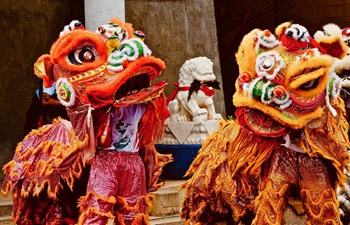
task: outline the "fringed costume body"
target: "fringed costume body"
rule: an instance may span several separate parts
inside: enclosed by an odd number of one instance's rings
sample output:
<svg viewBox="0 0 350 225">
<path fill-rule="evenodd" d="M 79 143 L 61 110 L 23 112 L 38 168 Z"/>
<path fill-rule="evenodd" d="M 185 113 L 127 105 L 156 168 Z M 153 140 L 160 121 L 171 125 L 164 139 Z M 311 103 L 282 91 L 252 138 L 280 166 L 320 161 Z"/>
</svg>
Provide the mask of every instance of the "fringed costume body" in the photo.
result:
<svg viewBox="0 0 350 225">
<path fill-rule="evenodd" d="M 58 118 L 53 123 L 32 131 L 18 144 L 13 160 L 4 166 L 5 177 L 1 191 L 5 196 L 12 190 L 13 202 L 13 219 L 16 224 L 107 224 L 108 220 L 113 219 L 115 224 L 149 224 L 147 212 L 153 195 L 148 194 L 164 185 L 158 179 L 162 171 L 162 167 L 172 160 L 171 155 L 158 154 L 153 143 L 161 137 L 164 121 L 169 115 L 163 91 L 167 82 L 160 82 L 151 86 L 152 81 L 160 75 L 165 66 L 163 61 L 152 56 L 150 49 L 144 44 L 144 33 L 133 30 L 132 25 L 113 18 L 110 23 L 100 26 L 96 32 L 87 31 L 77 20 L 67 25 L 51 48 L 50 54 L 42 55 L 34 65 L 35 74 L 44 81 L 46 86 L 56 82 L 57 95 L 61 103 L 66 107 L 70 121 Z"/>
<path fill-rule="evenodd" d="M 347 55 L 340 59 L 336 59 L 332 66 L 334 71 L 342 80 L 342 87 L 341 98 L 344 99 L 347 120 L 349 121 L 350 117 L 350 100 L 349 96 L 350 80 L 350 49 L 348 49 Z M 339 209 L 340 213 L 343 224 L 350 224 L 350 175 L 349 171 L 344 171 L 347 177 L 347 181 L 344 188 L 338 188 L 337 192 L 338 196 L 339 204 L 340 202 Z M 329 36 L 340 35 L 343 42 L 347 44 L 348 47 L 350 47 L 350 27 L 341 28 L 337 25 L 333 23 L 327 23 L 322 27 L 323 29 L 316 31 L 314 35 L 313 35 L 316 40 L 324 38 L 325 36 Z M 350 153 L 350 149 L 348 149 L 349 154 Z M 350 133 L 348 130 L 348 136 Z"/>
<path fill-rule="evenodd" d="M 185 182 L 182 187 L 186 192 L 181 214 L 188 224 L 212 224 L 223 221 L 227 224 L 252 224 L 256 225 L 271 224 L 286 224 L 284 213 L 289 206 L 299 215 L 306 215 L 306 224 L 341 224 L 339 215 L 336 188 L 343 185 L 346 179 L 343 169 L 348 169 L 349 157 L 347 150 L 349 146 L 347 133 L 348 124 L 345 118 L 344 102 L 339 96 L 341 85 L 340 78 L 330 69 L 335 57 L 341 58 L 346 54 L 347 48 L 339 37 L 325 38 L 317 42 L 310 37 L 304 27 L 287 22 L 276 27 L 276 37 L 270 31 L 255 29 L 244 37 L 236 54 L 240 74 L 236 82 L 236 91 L 233 97 L 233 103 L 237 108 L 235 120 L 222 121 L 218 130 L 208 137 L 186 174 L 190 179 Z"/>
</svg>

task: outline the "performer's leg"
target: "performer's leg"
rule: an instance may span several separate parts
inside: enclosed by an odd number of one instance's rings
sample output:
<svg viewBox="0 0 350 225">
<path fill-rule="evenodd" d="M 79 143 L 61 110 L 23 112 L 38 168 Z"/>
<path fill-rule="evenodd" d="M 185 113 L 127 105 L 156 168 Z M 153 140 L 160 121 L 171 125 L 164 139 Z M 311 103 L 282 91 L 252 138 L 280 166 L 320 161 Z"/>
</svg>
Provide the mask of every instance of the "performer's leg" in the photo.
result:
<svg viewBox="0 0 350 225">
<path fill-rule="evenodd" d="M 305 209 L 307 216 L 307 224 L 309 225 L 320 224 L 318 225 L 330 224 L 334 225 L 337 224 L 341 224 L 340 219 L 338 208 L 338 204 L 337 195 L 333 187 L 331 179 L 336 177 L 336 173 L 332 170 L 331 163 L 328 161 L 315 158 L 311 158 L 306 155 L 302 155 L 298 160 L 300 172 L 300 187 L 301 191 L 300 193 Z"/>
<path fill-rule="evenodd" d="M 148 219 L 147 211 L 147 207 L 149 204 L 150 198 L 147 194 L 146 186 L 146 182 L 145 167 L 138 153 L 137 152 L 133 153 L 120 153 L 121 155 L 119 165 L 123 167 L 117 175 L 119 180 L 119 190 L 117 194 L 117 201 L 115 209 L 115 213 L 116 217 L 113 224 L 127 224 L 125 225 L 133 224 L 138 225 L 149 224 Z"/>
<path fill-rule="evenodd" d="M 286 209 L 287 205 L 287 200 L 291 186 L 297 184 L 298 180 L 298 175 L 296 167 L 297 152 L 286 149 L 278 149 L 272 156 L 270 161 L 265 165 L 265 169 L 268 168 L 267 174 L 263 174 L 262 179 L 259 195 L 256 199 L 255 204 L 256 216 L 252 223 L 254 225 L 270 224 L 279 225 L 285 223 L 284 217 L 284 213 Z"/>
<path fill-rule="evenodd" d="M 32 206 L 35 205 L 35 200 L 30 194 L 26 197 L 21 197 L 21 188 L 22 184 L 21 183 L 13 187 L 12 194 L 13 200 L 12 213 L 15 224 L 24 225 L 29 224 L 27 225 L 34 224 L 35 224 L 35 207 Z"/>
<path fill-rule="evenodd" d="M 103 225 L 108 223 L 108 219 L 115 218 L 111 212 L 116 201 L 114 196 L 115 196 L 118 190 L 118 181 L 119 179 L 116 175 L 116 171 L 122 168 L 118 168 L 117 161 L 118 161 L 117 157 L 118 155 L 111 151 L 100 151 L 96 156 L 91 166 L 87 190 L 86 196 L 80 198 L 80 209 L 82 213 L 79 219 L 78 224 L 86 224 Z"/>
</svg>

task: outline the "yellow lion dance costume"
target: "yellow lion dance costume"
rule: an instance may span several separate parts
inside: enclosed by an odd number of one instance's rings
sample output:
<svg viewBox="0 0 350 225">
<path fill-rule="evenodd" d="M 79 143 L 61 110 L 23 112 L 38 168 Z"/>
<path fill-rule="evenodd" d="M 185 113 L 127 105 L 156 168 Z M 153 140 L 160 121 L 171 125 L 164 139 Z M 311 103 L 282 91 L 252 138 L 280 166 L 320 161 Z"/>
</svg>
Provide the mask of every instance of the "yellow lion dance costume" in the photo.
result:
<svg viewBox="0 0 350 225">
<path fill-rule="evenodd" d="M 218 130 L 208 137 L 185 176 L 193 175 L 182 187 L 186 192 L 181 214 L 188 224 L 213 224 L 224 220 L 228 224 L 285 224 L 284 213 L 289 204 L 299 213 L 305 213 L 307 217 L 307 224 L 341 224 L 339 215 L 336 188 L 345 182 L 344 170 L 348 167 L 349 157 L 347 150 L 349 146 L 347 133 L 348 124 L 345 118 L 344 102 L 339 96 L 342 80 L 330 69 L 335 58 L 342 58 L 346 53 L 347 47 L 338 36 L 324 38 L 316 41 L 310 37 L 305 27 L 287 22 L 277 27 L 274 36 L 270 31 L 254 29 L 244 37 L 236 54 L 239 71 L 233 102 L 237 108 L 236 120 L 222 121 Z"/>
</svg>

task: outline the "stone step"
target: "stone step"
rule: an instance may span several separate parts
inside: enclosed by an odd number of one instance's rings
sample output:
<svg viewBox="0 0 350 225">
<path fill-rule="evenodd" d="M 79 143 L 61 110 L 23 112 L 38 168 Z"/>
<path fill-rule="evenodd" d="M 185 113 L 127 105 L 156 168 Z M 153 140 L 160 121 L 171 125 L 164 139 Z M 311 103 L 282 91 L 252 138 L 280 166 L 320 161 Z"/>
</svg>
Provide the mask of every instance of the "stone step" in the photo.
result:
<svg viewBox="0 0 350 225">
<path fill-rule="evenodd" d="M 166 180 L 164 186 L 157 191 L 152 193 L 155 197 L 155 198 L 152 202 L 153 206 L 149 212 L 150 217 L 151 216 L 169 216 L 176 215 L 180 213 L 181 206 L 184 196 L 184 191 L 180 191 L 180 186 L 186 181 L 180 180 Z"/>
<path fill-rule="evenodd" d="M 185 221 L 181 221 L 181 219 L 179 215 L 173 215 L 171 216 L 166 216 L 160 217 L 150 216 L 150 221 L 149 219 L 150 225 L 183 225 Z M 11 216 L 1 216 L 0 219 L 0 225 L 13 225 L 15 224 L 12 220 Z M 108 220 L 108 225 L 112 225 L 113 224 L 112 220 Z"/>
<path fill-rule="evenodd" d="M 178 215 L 171 215 L 173 216 L 158 217 L 150 216 L 150 221 L 149 219 L 150 225 L 184 225 L 184 221 L 181 221 L 180 216 Z M 11 216 L 3 216 L 1 217 L 0 218 L 0 225 L 13 225 L 15 224 L 12 220 Z M 112 220 L 108 220 L 108 225 L 112 225 L 113 224 Z"/>
<path fill-rule="evenodd" d="M 178 192 L 174 191 L 160 191 L 156 193 L 154 193 L 154 194 L 156 198 L 151 202 L 153 206 L 149 212 L 149 215 L 154 216 L 165 216 L 179 214 L 180 207 L 179 204 L 179 196 Z"/>
<path fill-rule="evenodd" d="M 6 197 L 4 197 L 0 192 L 0 217 L 3 216 L 9 216 L 11 215 L 12 205 L 12 197 L 13 196 L 9 195 Z"/>
<path fill-rule="evenodd" d="M 163 217 L 155 217 L 151 216 L 150 219 L 150 225 L 183 225 L 186 223 L 183 221 L 181 221 L 181 219 L 179 215 L 178 214 L 176 215 L 169 216 Z"/>
<path fill-rule="evenodd" d="M 180 191 L 180 186 L 187 180 L 165 180 L 163 187 L 161 187 L 158 191 L 164 190 L 175 191 Z"/>
<path fill-rule="evenodd" d="M 12 210 L 12 198 L 9 194 L 7 197 L 5 197 L 0 194 L 0 225 L 12 225 L 14 224 L 12 220 L 11 214 Z"/>
<path fill-rule="evenodd" d="M 8 202 L 5 203 L 0 200 L 0 217 L 9 216 L 11 216 L 12 206 L 12 201 Z"/>
<path fill-rule="evenodd" d="M 0 219 L 0 225 L 14 225 L 14 221 L 13 223 L 12 218 L 11 216 L 1 216 Z"/>
</svg>

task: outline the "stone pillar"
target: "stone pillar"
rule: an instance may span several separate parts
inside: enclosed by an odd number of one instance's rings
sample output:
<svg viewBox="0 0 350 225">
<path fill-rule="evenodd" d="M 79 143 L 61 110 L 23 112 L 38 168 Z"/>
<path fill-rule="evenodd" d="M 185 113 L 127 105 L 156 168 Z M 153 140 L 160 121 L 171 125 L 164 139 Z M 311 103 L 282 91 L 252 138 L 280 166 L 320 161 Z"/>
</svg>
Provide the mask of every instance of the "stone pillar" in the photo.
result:
<svg viewBox="0 0 350 225">
<path fill-rule="evenodd" d="M 125 4 L 124 0 L 106 0 L 101 3 L 101 1 L 91 0 L 84 0 L 85 6 L 85 26 L 88 30 L 92 30 L 92 31 L 96 30 L 99 25 L 105 24 L 109 21 L 111 17 L 117 17 L 123 21 L 125 21 Z"/>
</svg>

